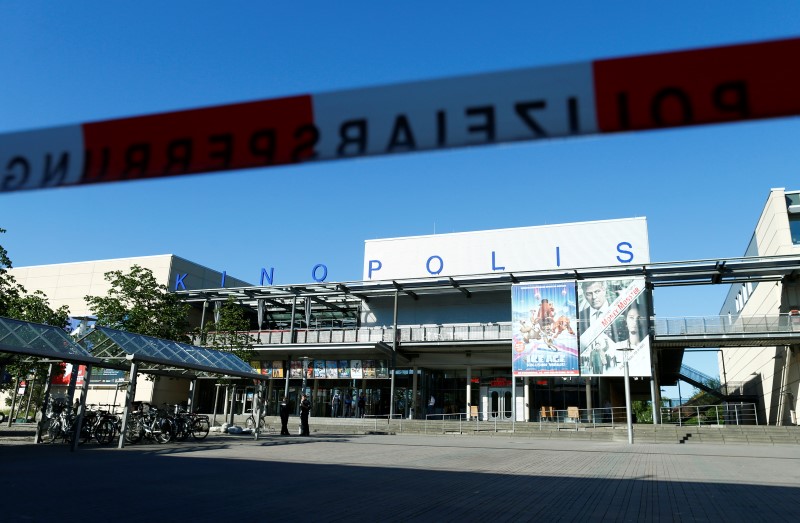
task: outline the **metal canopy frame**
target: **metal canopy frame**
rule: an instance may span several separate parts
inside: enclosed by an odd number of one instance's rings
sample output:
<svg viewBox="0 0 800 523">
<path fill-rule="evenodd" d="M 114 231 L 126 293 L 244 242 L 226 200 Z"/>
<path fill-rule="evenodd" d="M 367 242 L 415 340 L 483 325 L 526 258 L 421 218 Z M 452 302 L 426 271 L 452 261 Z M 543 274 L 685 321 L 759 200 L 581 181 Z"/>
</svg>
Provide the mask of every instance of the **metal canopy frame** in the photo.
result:
<svg viewBox="0 0 800 523">
<path fill-rule="evenodd" d="M 21 356 L 28 356 L 39 359 L 46 359 L 86 364 L 99 364 L 103 361 L 95 357 L 84 348 L 76 344 L 69 334 L 59 327 L 0 317 L 0 351 Z"/>
<path fill-rule="evenodd" d="M 468 299 L 474 291 L 499 291 L 510 288 L 512 284 L 536 281 L 552 281 L 643 276 L 655 287 L 725 284 L 764 281 L 779 281 L 785 278 L 800 276 L 800 255 L 748 257 L 655 263 L 650 264 L 523 272 L 502 272 L 452 277 L 435 276 L 424 278 L 365 281 L 278 286 L 266 286 L 178 291 L 178 295 L 186 302 L 196 306 L 206 303 L 223 302 L 232 296 L 238 303 L 255 306 L 258 300 L 269 306 L 264 315 L 291 310 L 292 299 L 309 298 L 314 305 L 312 315 L 327 310 L 329 315 L 357 316 L 360 305 L 374 297 L 393 297 L 397 291 L 417 300 L 425 294 L 461 293 Z M 300 312 L 294 321 L 303 321 Z"/>
<path fill-rule="evenodd" d="M 189 378 L 206 377 L 221 375 L 253 379 L 264 379 L 264 377 L 234 354 L 139 334 L 102 327 L 96 327 L 79 340 L 78 344 L 90 351 L 92 355 L 102 360 L 103 366 L 127 370 L 133 360 L 139 364 L 139 372 L 146 374 L 164 375 Z"/>
<path fill-rule="evenodd" d="M 260 390 L 267 377 L 260 374 L 234 354 L 104 327 L 97 327 L 76 342 L 63 329 L 53 326 L 0 317 L 0 352 L 40 359 L 52 363 L 47 377 L 44 402 L 48 402 L 50 378 L 53 363 L 62 361 L 87 365 L 75 423 L 75 430 L 79 435 L 83 420 L 89 383 L 93 366 L 131 371 L 123 418 L 123 429 L 120 434 L 119 447 L 124 446 L 124 436 L 136 384 L 137 373 L 177 376 L 194 380 L 199 376 L 223 375 L 257 380 Z M 44 415 L 37 428 L 36 443 L 40 442 L 40 435 L 48 418 Z M 75 437 L 70 450 L 75 451 L 80 438 Z"/>
</svg>

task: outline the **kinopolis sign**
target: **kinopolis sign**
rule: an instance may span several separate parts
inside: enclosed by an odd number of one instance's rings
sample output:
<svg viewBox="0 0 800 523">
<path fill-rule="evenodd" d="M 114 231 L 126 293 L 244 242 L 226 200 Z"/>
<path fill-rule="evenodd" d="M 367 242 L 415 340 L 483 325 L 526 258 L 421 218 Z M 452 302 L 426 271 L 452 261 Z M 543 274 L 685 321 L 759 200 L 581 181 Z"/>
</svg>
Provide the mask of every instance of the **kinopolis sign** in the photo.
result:
<svg viewBox="0 0 800 523">
<path fill-rule="evenodd" d="M 650 263 L 650 257 L 646 218 L 625 219 L 482 231 L 386 239 L 366 240 L 362 280 L 379 280 L 510 272 L 567 269 Z M 311 280 L 320 283 L 328 278 L 328 266 L 322 262 L 311 267 Z M 261 268 L 259 285 L 273 285 L 275 280 L 275 267 Z M 186 290 L 187 274 L 177 274 L 174 290 Z M 219 287 L 225 287 L 226 274 L 223 270 Z"/>
<path fill-rule="evenodd" d="M 517 272 L 595 267 L 650 263 L 646 218 L 626 219 L 448 234 L 365 241 L 363 280 L 378 280 L 480 274 L 495 272 Z"/>
</svg>

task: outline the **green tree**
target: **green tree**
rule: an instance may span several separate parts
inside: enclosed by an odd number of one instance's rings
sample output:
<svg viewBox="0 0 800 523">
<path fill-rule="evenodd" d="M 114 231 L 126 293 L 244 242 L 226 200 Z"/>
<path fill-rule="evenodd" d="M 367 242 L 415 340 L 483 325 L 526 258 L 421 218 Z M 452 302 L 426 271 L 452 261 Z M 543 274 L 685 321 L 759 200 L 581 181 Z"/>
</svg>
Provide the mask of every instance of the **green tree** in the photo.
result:
<svg viewBox="0 0 800 523">
<path fill-rule="evenodd" d="M 46 295 L 39 290 L 31 294 L 10 275 L 7 269 L 12 268 L 12 262 L 6 249 L 0 244 L 0 316 L 20 320 L 56 326 L 64 329 L 69 324 L 68 309 L 66 305 L 54 310 L 50 306 Z M 4 371 L 15 377 L 21 377 L 32 379 L 37 386 L 27 388 L 26 395 L 32 395 L 30 404 L 37 406 L 41 398 L 42 388 L 50 365 L 33 362 L 27 357 L 21 356 L 5 355 L 0 353 L 0 377 Z M 4 384 L 0 382 L 0 391 L 9 389 L 14 386 L 14 381 Z M 4 229 L 0 228 L 0 234 L 5 233 Z M 10 405 L 10 399 L 6 402 Z"/>
<path fill-rule="evenodd" d="M 250 322 L 244 308 L 235 302 L 230 296 L 227 301 L 220 307 L 218 321 L 209 323 L 204 329 L 203 338 L 207 346 L 220 350 L 232 352 L 245 362 L 249 362 L 254 358 L 253 341 L 249 334 Z"/>
<path fill-rule="evenodd" d="M 103 326 L 180 342 L 191 342 L 188 333 L 188 321 L 189 305 L 181 301 L 177 295 L 170 293 L 165 285 L 158 283 L 151 270 L 134 264 L 128 273 L 113 271 L 104 274 L 105 279 L 110 282 L 111 286 L 106 297 L 85 296 L 85 302 L 97 317 L 96 325 Z"/>
</svg>

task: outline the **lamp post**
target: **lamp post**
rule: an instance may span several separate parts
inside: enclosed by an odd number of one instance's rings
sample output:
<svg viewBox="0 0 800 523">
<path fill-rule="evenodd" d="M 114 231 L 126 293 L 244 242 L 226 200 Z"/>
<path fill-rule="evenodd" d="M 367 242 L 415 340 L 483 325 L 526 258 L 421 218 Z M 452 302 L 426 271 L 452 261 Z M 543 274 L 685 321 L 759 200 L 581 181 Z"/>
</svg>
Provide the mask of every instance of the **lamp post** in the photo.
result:
<svg viewBox="0 0 800 523">
<path fill-rule="evenodd" d="M 623 351 L 624 382 L 625 388 L 626 420 L 628 437 L 628 444 L 633 444 L 632 410 L 629 377 L 629 369 L 628 354 L 631 349 L 618 349 Z"/>
</svg>

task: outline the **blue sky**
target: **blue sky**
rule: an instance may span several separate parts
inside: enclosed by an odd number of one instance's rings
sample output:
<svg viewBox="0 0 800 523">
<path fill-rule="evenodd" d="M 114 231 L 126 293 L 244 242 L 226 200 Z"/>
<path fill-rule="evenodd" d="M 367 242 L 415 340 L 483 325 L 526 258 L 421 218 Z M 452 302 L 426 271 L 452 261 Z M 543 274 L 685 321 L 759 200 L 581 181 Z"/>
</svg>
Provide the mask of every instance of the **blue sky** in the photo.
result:
<svg viewBox="0 0 800 523">
<path fill-rule="evenodd" d="M 255 283 L 262 267 L 275 267 L 275 284 L 308 283 L 314 264 L 326 263 L 331 281 L 359 280 L 365 239 L 643 216 L 647 216 L 653 262 L 742 256 L 771 186 L 797 190 L 800 119 L 787 118 L 738 124 L 474 148 L 116 184 L 0 194 L 0 226 L 8 231 L 0 240 L 17 266 L 172 253 Z M 270 2 L 142 1 L 131 3 L 90 1 L 66 4 L 30 1 L 0 3 L 3 30 L 0 36 L 0 133 L 284 96 L 659 52 L 794 37 L 800 35 L 800 5 L 796 2 L 692 1 L 652 2 L 402 2 Z M 656 290 L 655 306 L 658 316 L 717 315 L 726 288 Z M 688 363 L 707 373 L 717 374 L 713 354 Z M 543 182 L 553 188 L 543 193 L 534 187 Z"/>
</svg>

